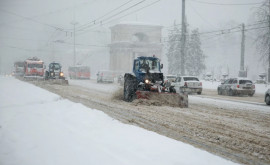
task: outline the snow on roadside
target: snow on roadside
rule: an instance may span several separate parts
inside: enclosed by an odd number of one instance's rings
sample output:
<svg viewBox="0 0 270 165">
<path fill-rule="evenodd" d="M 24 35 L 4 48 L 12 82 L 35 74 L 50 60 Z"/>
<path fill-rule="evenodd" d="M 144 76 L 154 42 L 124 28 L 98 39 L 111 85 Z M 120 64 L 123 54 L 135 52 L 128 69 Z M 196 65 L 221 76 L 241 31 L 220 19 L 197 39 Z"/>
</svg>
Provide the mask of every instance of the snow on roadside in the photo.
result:
<svg viewBox="0 0 270 165">
<path fill-rule="evenodd" d="M 5 95 L 1 94 L 0 105 L 0 164 L 3 165 L 37 165 L 58 164 L 56 165 L 92 164 L 113 165 L 130 164 L 153 164 L 157 165 L 180 164 L 236 164 L 234 163 L 189 145 L 134 126 L 121 123 L 100 111 L 88 108 L 80 104 L 69 101 L 49 92 L 24 82 L 21 82 L 13 78 L 4 78 L 0 77 L 0 91 L 5 91 Z"/>
<path fill-rule="evenodd" d="M 45 90 L 27 83 L 21 83 L 21 81 L 16 79 L 12 77 L 2 77 L 4 76 L 0 77 L 0 84 L 1 88 L 0 97 L 1 104 L 0 105 L 1 108 L 9 106 L 21 106 L 29 104 L 33 104 L 36 103 L 36 104 L 49 102 L 51 101 L 55 101 L 61 99 L 61 97 L 55 94 L 50 93 Z M 13 94 L 16 93 L 16 95 Z"/>
<path fill-rule="evenodd" d="M 118 88 L 119 90 L 119 85 L 114 83 L 97 83 L 96 80 L 69 80 L 69 84 L 72 85 L 80 86 L 91 89 L 98 89 L 96 90 L 101 91 L 107 92 L 109 91 L 111 93 L 115 92 Z"/>
<path fill-rule="evenodd" d="M 249 110 L 262 111 L 267 113 L 270 114 L 270 110 L 269 106 L 268 106 L 263 103 L 259 105 L 255 105 L 250 102 L 247 101 L 246 103 L 244 102 L 238 102 L 223 100 L 211 98 L 205 98 L 199 97 L 195 95 L 194 96 L 190 95 L 189 95 L 189 103 L 194 104 L 201 104 L 214 105 L 217 107 L 227 109 L 232 109 L 236 111 L 239 110 Z M 257 104 L 259 104 L 258 102 Z"/>
</svg>

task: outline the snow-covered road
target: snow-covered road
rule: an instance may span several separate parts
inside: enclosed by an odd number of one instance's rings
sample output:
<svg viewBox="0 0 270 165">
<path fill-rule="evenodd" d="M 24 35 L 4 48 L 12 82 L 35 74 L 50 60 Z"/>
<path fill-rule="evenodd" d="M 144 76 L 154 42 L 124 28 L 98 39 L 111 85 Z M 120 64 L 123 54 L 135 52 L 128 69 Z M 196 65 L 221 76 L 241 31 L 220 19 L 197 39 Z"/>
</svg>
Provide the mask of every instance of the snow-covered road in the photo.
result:
<svg viewBox="0 0 270 165">
<path fill-rule="evenodd" d="M 131 103 L 124 102 L 122 99 L 123 89 L 116 84 L 97 84 L 95 80 L 87 80 L 83 81 L 77 80 L 71 80 L 69 86 L 52 85 L 42 82 L 31 82 L 34 84 L 75 102 L 81 103 L 93 109 L 99 109 L 112 117 L 126 123 L 142 127 L 143 128 L 192 145 L 207 151 L 235 161 L 240 163 L 249 164 L 270 164 L 270 114 L 269 107 L 265 106 L 242 103 L 236 100 L 246 99 L 246 97 L 234 97 L 235 101 L 197 97 L 199 95 L 193 95 L 189 97 L 190 104 L 189 108 L 180 109 L 182 108 L 161 105 L 159 101 L 149 100 L 135 100 Z M 247 97 L 250 99 L 260 99 L 260 97 Z"/>
<path fill-rule="evenodd" d="M 162 165 L 177 164 L 227 164 L 234 164 L 234 163 L 189 145 L 143 129 L 135 126 L 124 124 L 108 116 L 102 112 L 97 110 L 88 108 L 81 104 L 72 102 L 57 95 L 28 83 L 17 80 L 11 77 L 0 77 L 0 164 L 3 165 L 69 165 L 80 164 L 78 165 L 101 164 L 118 165 L 123 164 L 127 165 L 134 164 L 158 164 Z"/>
</svg>

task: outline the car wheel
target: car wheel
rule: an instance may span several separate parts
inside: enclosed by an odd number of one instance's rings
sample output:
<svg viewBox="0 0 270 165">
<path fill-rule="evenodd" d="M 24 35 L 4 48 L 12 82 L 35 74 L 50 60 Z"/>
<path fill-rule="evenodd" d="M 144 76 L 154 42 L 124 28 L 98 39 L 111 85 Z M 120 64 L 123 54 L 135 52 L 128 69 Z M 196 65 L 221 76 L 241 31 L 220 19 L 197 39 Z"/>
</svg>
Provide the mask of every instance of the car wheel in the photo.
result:
<svg viewBox="0 0 270 165">
<path fill-rule="evenodd" d="M 268 94 L 265 99 L 266 104 L 269 105 L 270 105 L 270 96 Z"/>
<path fill-rule="evenodd" d="M 252 94 L 248 94 L 248 96 L 252 97 L 254 94 L 253 92 Z"/>
<path fill-rule="evenodd" d="M 197 92 L 198 95 L 201 95 L 202 92 Z"/>
<path fill-rule="evenodd" d="M 233 91 L 230 89 L 228 92 L 229 97 L 230 96 L 233 96 Z"/>
<path fill-rule="evenodd" d="M 218 88 L 218 95 L 222 95 L 222 90 Z"/>
</svg>

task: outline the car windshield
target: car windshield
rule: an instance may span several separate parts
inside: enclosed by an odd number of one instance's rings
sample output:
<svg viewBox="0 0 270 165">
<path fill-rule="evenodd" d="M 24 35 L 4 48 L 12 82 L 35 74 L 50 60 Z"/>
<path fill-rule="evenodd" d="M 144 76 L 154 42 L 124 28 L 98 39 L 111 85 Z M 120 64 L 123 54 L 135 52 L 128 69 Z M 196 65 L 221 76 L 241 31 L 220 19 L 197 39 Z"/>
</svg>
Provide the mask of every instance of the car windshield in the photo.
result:
<svg viewBox="0 0 270 165">
<path fill-rule="evenodd" d="M 43 68 L 43 64 L 28 64 L 28 68 Z"/>
<path fill-rule="evenodd" d="M 252 84 L 252 81 L 250 80 L 239 80 L 239 84 Z"/>
<path fill-rule="evenodd" d="M 200 80 L 196 77 L 184 77 L 184 79 L 183 77 L 184 81 L 198 81 Z"/>
<path fill-rule="evenodd" d="M 169 79 L 176 79 L 176 77 L 174 76 L 166 76 L 168 80 Z"/>
<path fill-rule="evenodd" d="M 54 64 L 54 68 L 55 70 L 59 70 L 61 68 L 60 64 Z"/>
</svg>

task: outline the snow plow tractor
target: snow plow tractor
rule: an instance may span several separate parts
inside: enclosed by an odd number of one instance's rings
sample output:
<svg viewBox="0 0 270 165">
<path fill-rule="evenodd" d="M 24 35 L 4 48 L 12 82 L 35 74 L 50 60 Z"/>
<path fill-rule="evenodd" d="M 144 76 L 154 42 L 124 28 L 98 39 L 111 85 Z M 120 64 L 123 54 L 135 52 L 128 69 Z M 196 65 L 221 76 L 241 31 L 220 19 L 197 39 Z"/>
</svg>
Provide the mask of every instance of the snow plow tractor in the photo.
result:
<svg viewBox="0 0 270 165">
<path fill-rule="evenodd" d="M 124 101 L 131 102 L 135 99 L 141 99 L 154 100 L 161 104 L 168 104 L 171 106 L 188 107 L 188 94 L 182 94 L 176 93 L 175 87 L 168 83 L 164 82 L 163 74 L 161 70 L 163 66 L 158 58 L 154 57 L 139 57 L 134 59 L 133 68 L 133 73 L 126 73 L 124 76 Z"/>
<path fill-rule="evenodd" d="M 54 62 L 49 64 L 49 67 L 45 74 L 45 80 L 47 80 L 53 84 L 66 84 L 66 85 L 68 84 L 68 80 L 65 79 L 64 74 L 61 69 L 62 69 L 62 67 L 60 63 L 59 63 Z"/>
</svg>

